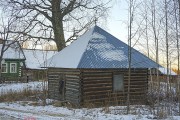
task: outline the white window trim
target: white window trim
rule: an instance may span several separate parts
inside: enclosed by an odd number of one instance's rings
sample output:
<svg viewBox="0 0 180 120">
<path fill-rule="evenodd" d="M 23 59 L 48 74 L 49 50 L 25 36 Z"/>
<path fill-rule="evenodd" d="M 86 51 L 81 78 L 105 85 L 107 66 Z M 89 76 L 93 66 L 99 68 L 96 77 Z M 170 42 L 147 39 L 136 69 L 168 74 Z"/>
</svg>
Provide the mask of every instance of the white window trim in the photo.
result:
<svg viewBox="0 0 180 120">
<path fill-rule="evenodd" d="M 3 72 L 1 73 L 8 73 L 8 64 L 7 63 L 3 63 L 1 64 L 1 68 L 2 70 L 2 65 L 5 64 L 6 66 L 6 72 L 1 71 Z"/>
<path fill-rule="evenodd" d="M 18 73 L 17 72 L 17 63 L 10 63 L 10 73 Z M 14 71 L 12 72 L 11 70 L 12 64 L 15 64 L 15 72 Z"/>
</svg>

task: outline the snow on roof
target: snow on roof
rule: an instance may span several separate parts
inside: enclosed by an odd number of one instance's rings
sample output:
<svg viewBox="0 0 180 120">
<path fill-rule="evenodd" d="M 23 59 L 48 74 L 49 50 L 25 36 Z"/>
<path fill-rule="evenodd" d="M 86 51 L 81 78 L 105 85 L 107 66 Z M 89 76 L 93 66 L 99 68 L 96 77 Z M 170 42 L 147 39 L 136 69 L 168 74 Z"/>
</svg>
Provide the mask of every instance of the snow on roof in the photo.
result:
<svg viewBox="0 0 180 120">
<path fill-rule="evenodd" d="M 99 27 L 95 26 L 71 44 L 47 60 L 47 67 L 68 68 L 128 68 L 128 45 L 113 36 Z M 152 68 L 158 66 L 155 62 L 138 51 L 132 48 L 132 68 Z"/>
<path fill-rule="evenodd" d="M 10 40 L 6 41 L 5 48 L 4 48 L 5 50 L 8 46 L 8 49 L 4 52 L 3 57 L 3 59 L 25 59 L 25 58 L 22 51 L 21 51 L 20 47 L 21 47 L 17 41 L 16 42 L 12 41 L 8 41 Z M 0 46 L 0 50 L 1 50 L 3 45 L 1 43 Z M 12 43 L 13 42 L 15 43 Z"/>
<path fill-rule="evenodd" d="M 161 73 L 167 75 L 167 68 L 163 67 L 160 67 L 159 70 Z M 169 69 L 169 75 L 177 75 L 173 70 Z"/>
<path fill-rule="evenodd" d="M 83 35 L 77 40 L 75 41 L 71 44 L 56 54 L 57 55 L 52 56 L 52 58 L 48 59 L 47 63 L 47 67 L 55 67 L 72 68 L 77 68 L 78 65 L 81 58 L 83 54 L 86 49 L 88 43 L 93 31 L 93 29 L 91 29 L 91 30 Z"/>
<path fill-rule="evenodd" d="M 40 64 L 42 63 L 51 57 L 58 52 L 56 51 L 49 51 L 41 50 L 33 49 L 35 50 L 31 49 L 23 49 L 24 54 L 25 54 L 26 59 L 25 63 L 26 61 L 26 67 L 32 69 L 40 69 Z M 43 64 L 43 67 L 47 66 L 45 65 L 47 64 Z"/>
</svg>

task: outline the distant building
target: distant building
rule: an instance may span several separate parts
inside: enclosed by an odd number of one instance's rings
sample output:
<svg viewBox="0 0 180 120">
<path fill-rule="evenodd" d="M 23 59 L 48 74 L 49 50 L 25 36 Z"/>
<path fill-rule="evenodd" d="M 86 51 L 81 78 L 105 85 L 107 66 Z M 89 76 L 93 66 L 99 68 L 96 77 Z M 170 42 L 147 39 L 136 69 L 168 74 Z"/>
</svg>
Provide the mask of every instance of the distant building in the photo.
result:
<svg viewBox="0 0 180 120">
<path fill-rule="evenodd" d="M 22 72 L 22 71 L 25 67 L 25 61 L 26 59 L 20 45 L 18 41 L 14 41 L 8 40 L 6 41 L 0 40 L 0 48 L 2 51 L 3 42 L 5 42 L 5 46 L 4 49 L 5 51 L 2 58 L 1 65 L 2 70 L 1 73 L 1 82 L 5 80 L 9 80 L 14 81 L 22 80 L 23 75 Z"/>
<path fill-rule="evenodd" d="M 159 69 L 157 73 L 157 69 L 153 68 L 155 69 L 151 69 L 151 71 L 149 71 L 150 76 L 151 75 L 150 79 L 154 80 L 155 82 L 157 79 L 157 74 L 158 72 L 159 80 L 162 82 L 166 82 L 167 80 L 167 68 L 163 67 L 159 67 Z M 168 74 L 170 82 L 177 82 L 177 75 L 173 70 L 169 69 L 169 74 Z"/>
<path fill-rule="evenodd" d="M 0 40 L 0 49 L 2 48 L 3 44 L 3 42 L 7 42 L 5 44 L 5 49 L 8 49 L 4 52 L 1 65 L 2 69 L 1 76 L 1 82 L 4 81 L 13 81 L 28 82 L 30 79 L 31 81 L 43 79 L 46 77 L 43 68 L 40 68 L 40 63 L 44 63 L 47 59 L 53 56 L 58 51 L 51 51 L 32 49 L 21 49 L 21 47 L 18 41 L 14 41 L 10 40 L 4 41 L 1 39 Z M 44 65 L 45 67 L 45 64 Z"/>
<path fill-rule="evenodd" d="M 128 85 L 128 67 L 129 69 L 128 60 L 128 45 L 124 43 L 110 34 L 99 27 L 95 26 L 71 44 L 56 54 L 46 61 L 48 69 L 48 98 L 66 101 L 79 106 L 94 105 L 125 105 L 127 101 Z M 138 51 L 132 48 L 132 60 L 130 84 L 130 104 L 146 104 L 146 96 L 148 89 L 148 68 L 155 68 L 158 64 Z"/>
<path fill-rule="evenodd" d="M 43 63 L 45 64 L 43 64 L 44 68 L 46 66 L 45 61 L 57 53 L 57 51 L 48 50 L 32 49 L 23 49 L 24 54 L 26 58 L 25 65 L 26 63 L 26 67 L 25 71 L 27 76 L 27 80 L 28 79 L 31 81 L 40 80 L 45 79 L 46 76 L 45 69 L 40 67 L 40 64 Z"/>
</svg>

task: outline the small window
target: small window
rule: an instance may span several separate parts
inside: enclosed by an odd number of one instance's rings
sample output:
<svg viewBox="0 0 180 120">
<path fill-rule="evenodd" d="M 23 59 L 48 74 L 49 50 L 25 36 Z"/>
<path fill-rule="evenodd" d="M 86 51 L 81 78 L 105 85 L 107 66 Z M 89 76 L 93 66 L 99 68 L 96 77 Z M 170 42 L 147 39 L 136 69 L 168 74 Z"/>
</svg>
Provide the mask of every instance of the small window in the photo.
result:
<svg viewBox="0 0 180 120">
<path fill-rule="evenodd" d="M 7 73 L 8 72 L 7 69 L 7 63 L 4 63 L 1 65 L 2 69 L 2 73 Z"/>
<path fill-rule="evenodd" d="M 113 90 L 114 92 L 123 91 L 124 89 L 124 76 L 121 74 L 117 74 L 113 75 Z"/>
<path fill-rule="evenodd" d="M 10 63 L 10 73 L 17 73 L 16 69 L 17 69 L 16 63 Z"/>
</svg>

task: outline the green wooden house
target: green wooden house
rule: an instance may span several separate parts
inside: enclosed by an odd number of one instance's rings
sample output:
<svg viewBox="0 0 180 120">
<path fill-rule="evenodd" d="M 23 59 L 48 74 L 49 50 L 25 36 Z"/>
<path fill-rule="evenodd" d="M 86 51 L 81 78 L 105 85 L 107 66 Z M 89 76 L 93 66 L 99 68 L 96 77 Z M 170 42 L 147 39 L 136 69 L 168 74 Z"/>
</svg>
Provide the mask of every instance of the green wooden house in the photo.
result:
<svg viewBox="0 0 180 120">
<path fill-rule="evenodd" d="M 25 60 L 26 60 L 23 52 L 19 43 L 19 42 L 16 41 L 16 42 L 8 40 L 9 41 L 4 41 L 6 42 L 5 45 L 5 49 L 8 48 L 4 53 L 2 58 L 1 65 L 1 76 L 2 80 L 10 80 L 14 81 L 19 80 L 22 78 L 23 74 L 23 70 L 25 67 Z M 1 50 L 3 45 L 1 41 L 0 48 Z"/>
</svg>

